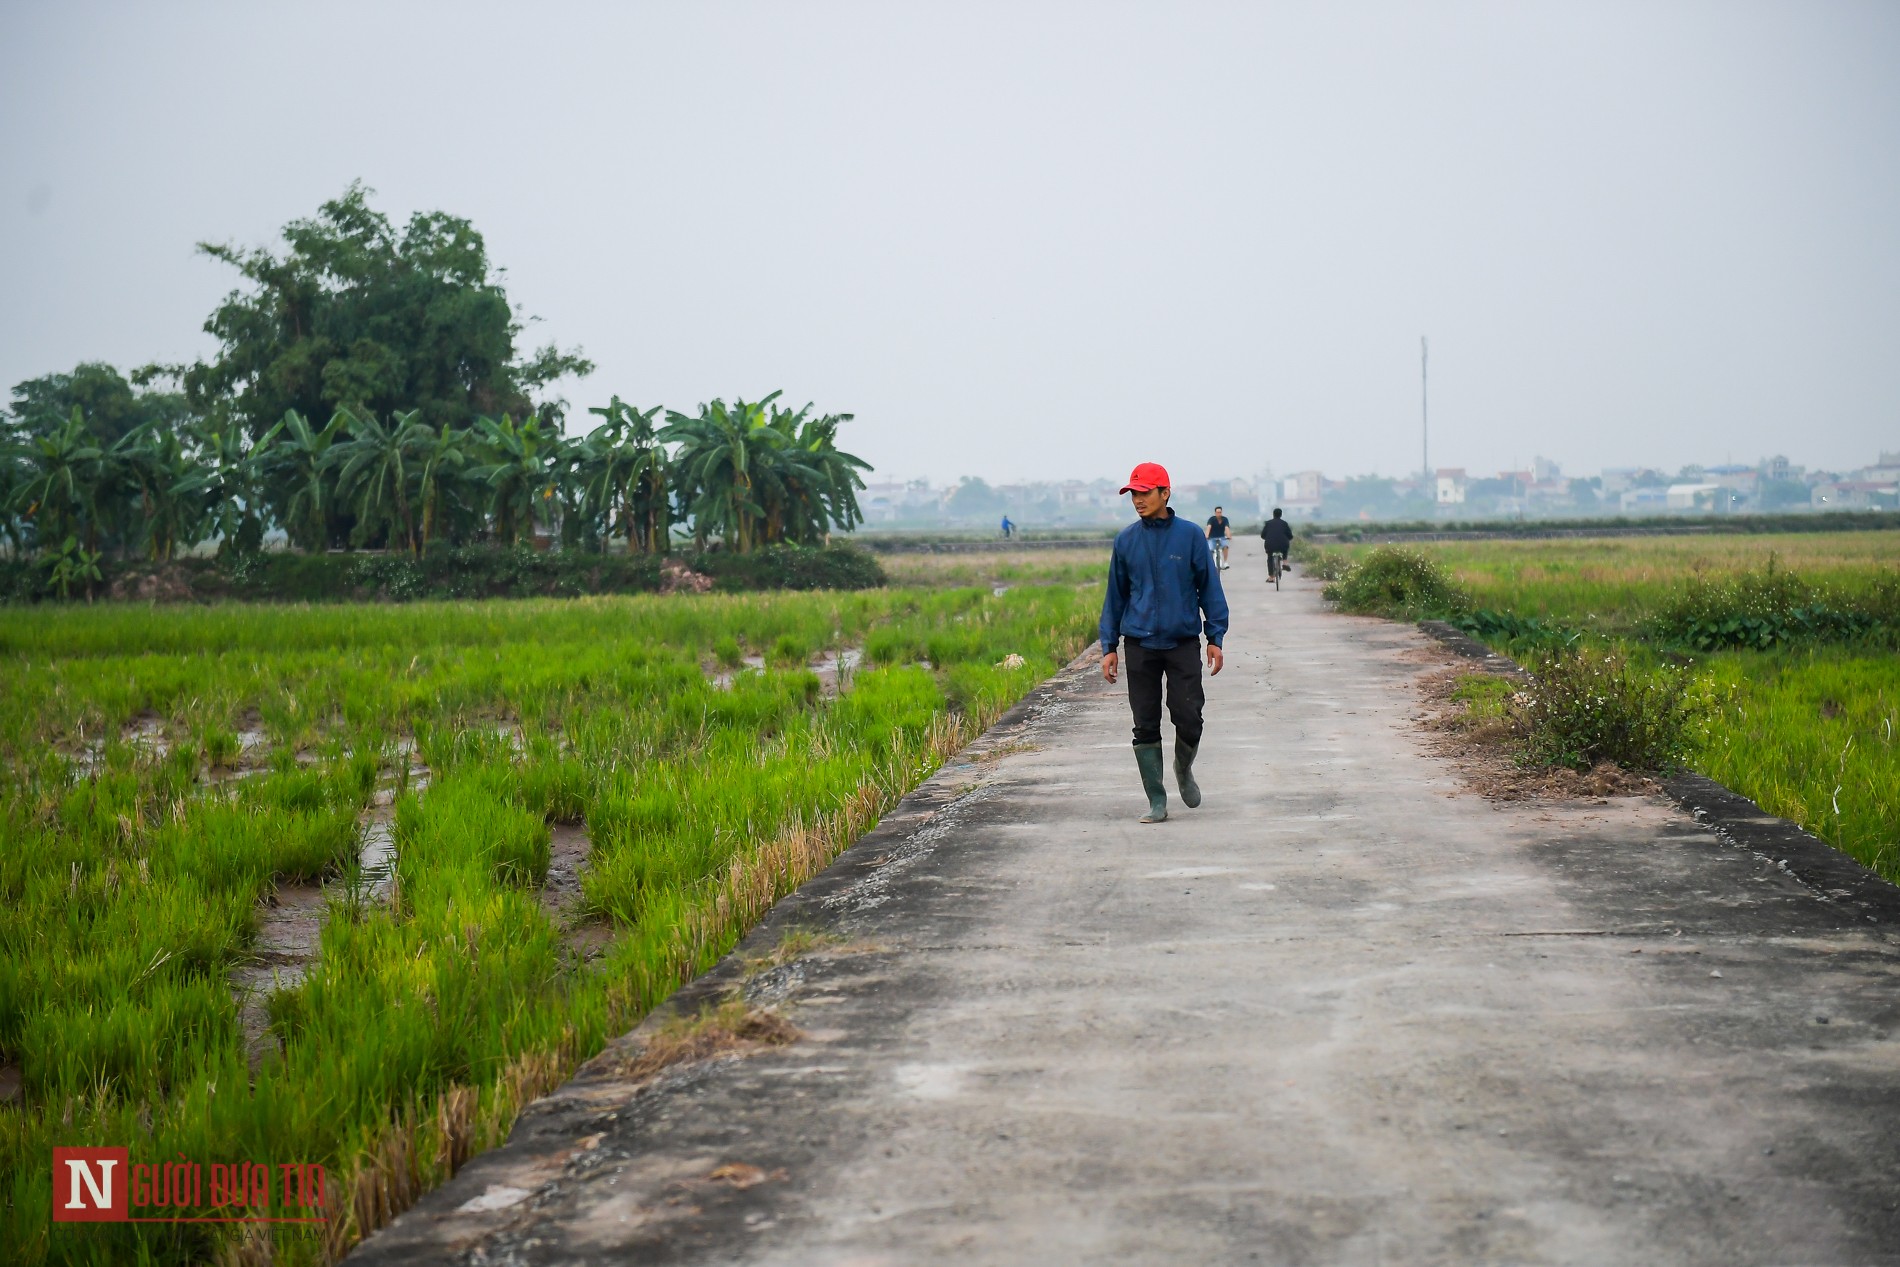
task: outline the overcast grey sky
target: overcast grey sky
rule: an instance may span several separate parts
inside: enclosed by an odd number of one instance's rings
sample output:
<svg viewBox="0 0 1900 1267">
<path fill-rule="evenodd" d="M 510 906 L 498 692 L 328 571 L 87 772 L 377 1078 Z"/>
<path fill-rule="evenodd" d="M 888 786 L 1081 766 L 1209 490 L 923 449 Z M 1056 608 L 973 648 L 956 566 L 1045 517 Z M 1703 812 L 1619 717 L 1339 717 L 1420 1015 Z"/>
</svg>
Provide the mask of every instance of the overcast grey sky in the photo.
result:
<svg viewBox="0 0 1900 1267">
<path fill-rule="evenodd" d="M 1181 483 L 1263 469 L 1399 474 L 1419 465 L 1418 337 L 1432 336 L 1433 464 L 1489 471 L 1542 454 L 1581 474 L 1605 465 L 1745 461 L 1779 450 L 1808 465 L 1855 467 L 1900 444 L 1900 3 L 1835 3 L 975 4 L 5 4 L 0 23 L 0 384 L 102 358 L 126 366 L 205 354 L 201 323 L 234 275 L 192 252 L 202 238 L 258 244 L 361 177 L 393 217 L 437 207 L 473 219 L 542 341 L 582 345 L 600 369 L 564 392 L 578 407 L 620 396 L 677 407 L 772 389 L 858 415 L 845 440 L 888 477 L 1120 477 L 1136 459 L 1164 460 Z"/>
</svg>

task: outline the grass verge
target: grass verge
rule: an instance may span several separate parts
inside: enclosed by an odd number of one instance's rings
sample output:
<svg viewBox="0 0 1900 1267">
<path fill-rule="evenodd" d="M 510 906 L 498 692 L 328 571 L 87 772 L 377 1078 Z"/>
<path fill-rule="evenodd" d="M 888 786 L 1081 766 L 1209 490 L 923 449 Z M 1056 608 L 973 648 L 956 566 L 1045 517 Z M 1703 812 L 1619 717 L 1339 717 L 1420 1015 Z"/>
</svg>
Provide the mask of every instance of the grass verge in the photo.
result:
<svg viewBox="0 0 1900 1267">
<path fill-rule="evenodd" d="M 0 1112 L 0 1259 L 10 1263 L 196 1262 L 236 1256 L 299 1264 L 331 1260 L 506 1133 L 520 1109 L 725 953 L 773 903 L 819 870 L 954 751 L 1089 642 L 1100 597 L 1094 589 L 1040 585 L 997 594 L 965 589 L 378 606 L 0 610 L 0 823 L 0 1063 L 22 1067 L 23 1097 Z M 52 1226 L 49 1148 L 66 1142 L 129 1146 L 135 1161 L 244 1159 L 324 1164 L 333 1196 L 328 1227 L 234 1234 L 211 1224 Z M 308 974 L 269 998 L 270 1049 L 253 1072 L 229 977 L 251 955 L 261 906 L 276 885 L 311 878 L 331 881 L 332 911 Z M 539 891 L 548 877 L 550 824 L 580 822 L 592 843 L 578 902 L 611 936 L 593 959 L 570 955 Z M 366 807 L 396 775 L 395 862 L 386 900 L 356 884 Z M 824 692 L 810 661 L 860 647 L 864 656 L 841 695 Z M 726 644 L 765 663 L 718 679 Z"/>
</svg>

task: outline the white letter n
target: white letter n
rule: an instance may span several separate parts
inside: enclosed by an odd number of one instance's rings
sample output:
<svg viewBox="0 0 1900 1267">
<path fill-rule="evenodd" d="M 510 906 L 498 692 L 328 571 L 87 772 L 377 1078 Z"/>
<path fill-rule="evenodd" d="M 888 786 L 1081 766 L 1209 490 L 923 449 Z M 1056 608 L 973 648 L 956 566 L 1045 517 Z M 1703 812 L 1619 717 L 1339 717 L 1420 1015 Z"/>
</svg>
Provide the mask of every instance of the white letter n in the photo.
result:
<svg viewBox="0 0 1900 1267">
<path fill-rule="evenodd" d="M 110 1209 L 113 1204 L 111 1193 L 112 1187 L 111 1173 L 118 1159 L 102 1159 L 98 1161 L 101 1182 L 95 1182 L 90 1166 L 85 1160 L 68 1158 L 66 1162 L 71 1174 L 71 1195 L 65 1209 L 87 1209 L 82 1199 L 81 1190 L 82 1179 L 96 1209 Z"/>
</svg>

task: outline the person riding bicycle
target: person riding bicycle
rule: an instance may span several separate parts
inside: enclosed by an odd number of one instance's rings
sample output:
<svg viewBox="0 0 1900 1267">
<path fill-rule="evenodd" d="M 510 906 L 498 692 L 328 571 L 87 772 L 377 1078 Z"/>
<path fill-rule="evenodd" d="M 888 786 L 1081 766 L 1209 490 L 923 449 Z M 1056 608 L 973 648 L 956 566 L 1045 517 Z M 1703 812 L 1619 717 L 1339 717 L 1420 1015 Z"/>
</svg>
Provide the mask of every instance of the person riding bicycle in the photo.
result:
<svg viewBox="0 0 1900 1267">
<path fill-rule="evenodd" d="M 1225 569 L 1229 567 L 1229 532 L 1230 524 L 1221 507 L 1216 505 L 1213 515 L 1206 521 L 1205 534 L 1208 540 L 1210 550 L 1220 568 Z"/>
<path fill-rule="evenodd" d="M 1282 518 L 1282 509 L 1277 507 L 1272 510 L 1271 516 L 1263 525 L 1261 533 L 1268 557 L 1268 580 L 1272 581 L 1277 579 L 1281 566 L 1289 551 L 1293 538 L 1293 531 L 1290 524 Z"/>
</svg>

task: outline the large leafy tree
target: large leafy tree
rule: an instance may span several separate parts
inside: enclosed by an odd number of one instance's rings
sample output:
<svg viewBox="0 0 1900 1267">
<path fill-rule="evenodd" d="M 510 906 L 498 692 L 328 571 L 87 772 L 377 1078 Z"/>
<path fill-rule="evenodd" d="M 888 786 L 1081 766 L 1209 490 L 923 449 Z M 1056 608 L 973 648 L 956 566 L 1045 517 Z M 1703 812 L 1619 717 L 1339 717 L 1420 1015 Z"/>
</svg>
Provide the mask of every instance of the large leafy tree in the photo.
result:
<svg viewBox="0 0 1900 1267">
<path fill-rule="evenodd" d="M 143 425 L 175 425 L 184 422 L 189 411 L 183 394 L 143 387 L 148 380 L 140 373 L 129 380 L 110 364 L 83 361 L 68 373 L 54 373 L 14 385 L 10 411 L 15 429 L 27 436 L 48 436 L 64 428 L 74 409 L 79 409 L 94 439 L 109 447 Z"/>
<path fill-rule="evenodd" d="M 516 344 L 522 329 L 488 260 L 483 238 L 468 221 L 442 212 L 416 213 L 400 230 L 369 204 L 370 191 L 358 183 L 307 219 L 295 220 L 283 230 L 286 251 L 201 243 L 201 252 L 236 269 L 246 285 L 230 294 L 204 324 L 221 345 L 213 358 L 179 369 L 189 403 L 206 414 L 227 413 L 260 436 L 293 408 L 306 418 L 330 417 L 338 407 L 378 418 L 413 409 L 431 428 L 467 428 L 482 414 L 558 416 L 559 402 L 532 400 L 562 376 L 587 374 L 593 366 L 579 354 L 548 346 L 524 357 Z"/>
</svg>

